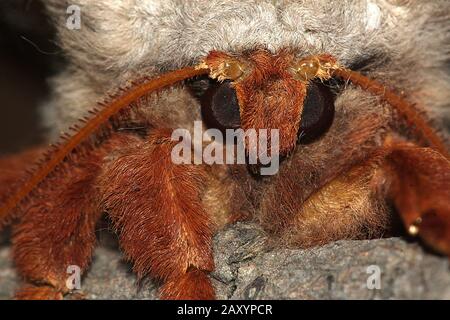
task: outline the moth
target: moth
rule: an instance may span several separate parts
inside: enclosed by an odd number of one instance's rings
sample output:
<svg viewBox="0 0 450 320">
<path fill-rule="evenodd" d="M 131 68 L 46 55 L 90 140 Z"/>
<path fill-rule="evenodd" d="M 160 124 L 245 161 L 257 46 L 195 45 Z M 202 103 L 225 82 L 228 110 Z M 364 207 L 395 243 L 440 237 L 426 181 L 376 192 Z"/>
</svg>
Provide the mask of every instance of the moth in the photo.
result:
<svg viewBox="0 0 450 320">
<path fill-rule="evenodd" d="M 52 146 L 33 170 L 24 171 L 43 149 L 31 149 L 1 160 L 0 220 L 4 226 L 14 221 L 12 238 L 15 266 L 26 282 L 16 295 L 16 299 L 61 299 L 71 291 L 66 287 L 67 265 L 76 265 L 86 272 L 95 246 L 95 227 L 102 214 L 109 215 L 123 252 L 139 278 L 150 276 L 161 281 L 161 299 L 212 299 L 216 296 L 208 275 L 214 268 L 211 238 L 217 230 L 238 220 L 252 220 L 260 224 L 279 246 L 311 247 L 342 239 L 365 239 L 390 235 L 399 218 L 405 231 L 441 254 L 450 254 L 450 165 L 445 121 L 448 117 L 450 80 L 448 70 L 450 5 L 446 2 L 362 1 L 121 1 L 70 1 L 80 7 L 81 30 L 65 28 L 67 2 L 46 0 L 47 9 L 58 29 L 60 45 L 70 63 L 53 81 L 54 95 L 42 110 L 45 125 L 50 128 L 48 141 L 53 141 L 60 130 L 71 130 Z M 277 174 L 262 176 L 263 163 L 232 164 L 174 163 L 171 153 L 177 143 L 171 135 L 179 127 L 192 133 L 196 119 L 207 129 L 277 130 L 280 139 L 276 149 L 269 139 L 264 147 L 280 161 Z M 255 147 L 243 140 L 245 154 L 250 155 Z"/>
</svg>

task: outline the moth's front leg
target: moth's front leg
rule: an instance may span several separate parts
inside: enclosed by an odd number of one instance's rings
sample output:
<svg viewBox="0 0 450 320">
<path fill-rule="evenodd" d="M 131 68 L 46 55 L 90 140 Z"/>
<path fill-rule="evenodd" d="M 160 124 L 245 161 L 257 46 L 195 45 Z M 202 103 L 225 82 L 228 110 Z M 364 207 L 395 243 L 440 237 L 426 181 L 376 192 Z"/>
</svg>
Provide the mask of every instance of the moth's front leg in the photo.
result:
<svg viewBox="0 0 450 320">
<path fill-rule="evenodd" d="M 101 147 L 79 160 L 75 160 L 68 166 L 48 177 L 45 182 L 38 187 L 32 196 L 20 206 L 21 212 L 21 218 L 19 223 L 13 227 L 12 241 L 14 262 L 25 283 L 16 293 L 15 298 L 21 300 L 60 299 L 72 290 L 67 287 L 66 281 L 69 277 L 69 266 L 76 268 L 82 273 L 86 271 L 90 263 L 96 242 L 95 231 L 95 225 L 101 214 L 98 209 L 97 190 L 95 186 L 95 182 L 101 167 L 103 157 L 109 151 Z"/>
<path fill-rule="evenodd" d="M 418 235 L 428 245 L 437 251 L 450 256 L 450 161 L 444 156 L 430 148 L 423 148 L 410 145 L 395 145 L 390 147 L 383 165 L 389 183 L 388 196 L 394 203 L 401 217 L 406 228 L 411 235 Z"/>
<path fill-rule="evenodd" d="M 171 152 L 175 142 L 170 140 L 171 130 L 155 130 L 146 142 L 130 147 L 109 163 L 99 180 L 104 210 L 108 212 L 119 235 L 120 244 L 128 259 L 134 263 L 134 270 L 140 278 L 150 275 L 162 281 L 161 297 L 165 299 L 213 299 L 215 294 L 207 274 L 214 268 L 211 244 L 212 233 L 209 218 L 201 203 L 201 193 L 203 188 L 204 174 L 202 167 L 194 165 L 180 165 L 172 163 Z"/>
<path fill-rule="evenodd" d="M 402 142 L 394 142 L 389 140 L 385 145 L 372 151 L 370 155 L 350 168 L 342 171 L 333 179 L 319 188 L 303 201 L 298 201 L 287 193 L 281 193 L 281 207 L 288 211 L 292 218 L 286 226 L 278 231 L 285 242 L 302 247 L 321 245 L 335 240 L 380 237 L 390 232 L 396 220 L 386 203 L 390 202 L 394 205 L 409 234 L 420 236 L 427 244 L 436 250 L 445 254 L 450 255 L 450 161 L 433 149 L 420 147 Z M 298 191 L 298 176 L 292 175 L 292 179 L 288 177 L 276 186 Z M 276 207 L 271 206 L 271 212 L 275 211 Z"/>
</svg>

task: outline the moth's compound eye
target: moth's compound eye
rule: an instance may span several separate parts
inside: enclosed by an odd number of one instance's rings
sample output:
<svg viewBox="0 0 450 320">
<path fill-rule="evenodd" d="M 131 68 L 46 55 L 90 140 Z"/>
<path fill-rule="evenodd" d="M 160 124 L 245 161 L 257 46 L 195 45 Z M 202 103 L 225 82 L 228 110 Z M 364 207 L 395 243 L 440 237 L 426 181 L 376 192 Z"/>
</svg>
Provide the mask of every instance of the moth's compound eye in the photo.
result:
<svg viewBox="0 0 450 320">
<path fill-rule="evenodd" d="M 213 82 L 207 91 L 200 97 L 200 99 L 202 110 L 202 117 L 207 126 L 224 131 L 226 129 L 236 129 L 240 127 L 240 111 L 236 92 L 230 81 L 226 81 L 222 82 Z"/>
<path fill-rule="evenodd" d="M 320 82 L 309 82 L 307 90 L 307 95 L 304 104 L 299 131 L 299 143 L 304 144 L 314 141 L 328 130 L 333 122 L 335 110 L 334 103 L 334 96 L 329 87 L 328 87 Z"/>
</svg>

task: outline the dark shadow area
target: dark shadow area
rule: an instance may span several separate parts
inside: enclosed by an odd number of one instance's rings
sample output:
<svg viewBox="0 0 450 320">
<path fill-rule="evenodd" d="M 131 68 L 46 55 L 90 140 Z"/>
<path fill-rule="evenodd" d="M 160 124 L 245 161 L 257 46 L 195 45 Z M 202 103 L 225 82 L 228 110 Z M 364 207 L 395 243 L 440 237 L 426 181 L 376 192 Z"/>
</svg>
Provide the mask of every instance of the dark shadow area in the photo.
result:
<svg viewBox="0 0 450 320">
<path fill-rule="evenodd" d="M 63 63 L 59 49 L 55 42 L 55 31 L 45 14 L 43 6 L 38 0 L 0 0 L 0 98 L 1 106 L 0 129 L 0 154 L 11 153 L 40 142 L 43 136 L 43 131 L 39 125 L 38 106 L 48 97 L 49 91 L 46 79 L 62 67 Z"/>
</svg>

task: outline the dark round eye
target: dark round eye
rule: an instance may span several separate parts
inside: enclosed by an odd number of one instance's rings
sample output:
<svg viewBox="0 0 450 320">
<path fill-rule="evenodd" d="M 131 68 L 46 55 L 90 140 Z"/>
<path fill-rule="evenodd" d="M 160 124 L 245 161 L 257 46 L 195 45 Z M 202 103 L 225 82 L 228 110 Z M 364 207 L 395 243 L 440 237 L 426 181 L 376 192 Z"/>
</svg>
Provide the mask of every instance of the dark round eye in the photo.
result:
<svg viewBox="0 0 450 320">
<path fill-rule="evenodd" d="M 330 127 L 333 121 L 335 109 L 334 104 L 334 96 L 329 87 L 328 87 L 321 83 L 310 82 L 308 86 L 306 99 L 305 100 L 299 130 L 299 143 L 306 144 L 312 142 L 326 132 Z"/>
<path fill-rule="evenodd" d="M 222 82 L 213 82 L 210 86 L 200 98 L 203 121 L 211 128 L 216 128 L 220 130 L 231 129 L 236 129 L 240 127 L 240 113 L 238 101 L 235 89 L 231 85 L 230 81 L 226 81 Z"/>
</svg>

